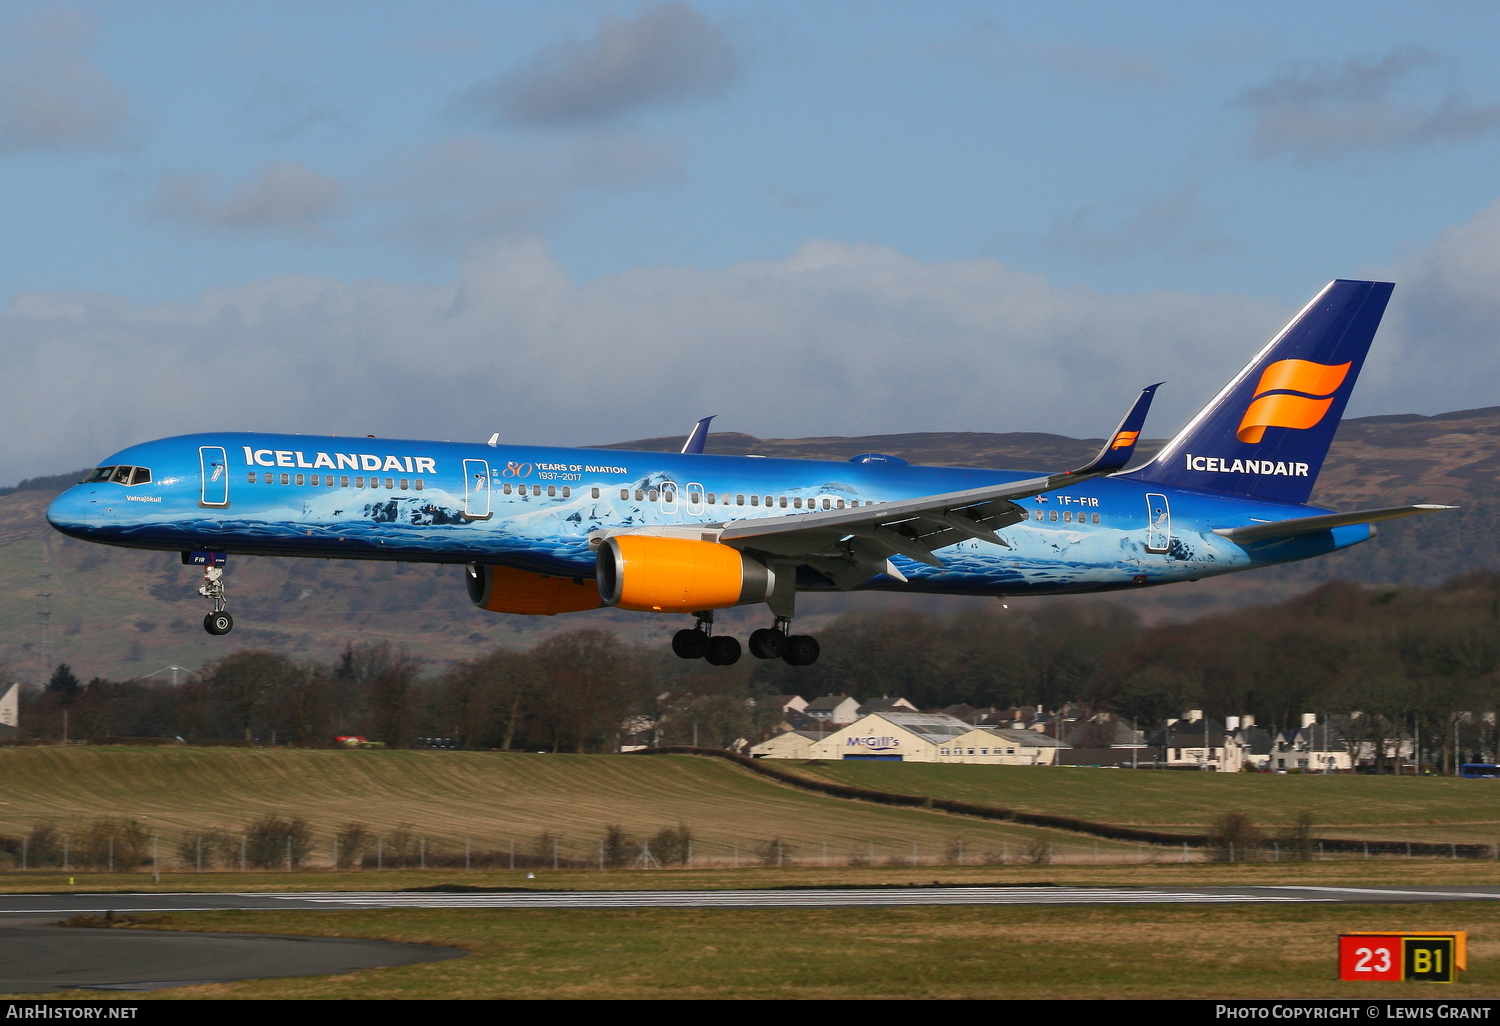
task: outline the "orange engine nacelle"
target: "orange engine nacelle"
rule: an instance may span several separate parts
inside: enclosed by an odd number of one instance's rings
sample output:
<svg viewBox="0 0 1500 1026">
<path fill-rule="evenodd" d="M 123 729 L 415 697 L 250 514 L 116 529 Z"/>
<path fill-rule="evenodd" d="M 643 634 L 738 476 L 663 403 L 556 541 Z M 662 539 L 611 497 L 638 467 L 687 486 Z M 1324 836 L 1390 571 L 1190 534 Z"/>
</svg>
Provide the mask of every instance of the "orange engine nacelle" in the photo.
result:
<svg viewBox="0 0 1500 1026">
<path fill-rule="evenodd" d="M 547 615 L 598 608 L 602 604 L 599 593 L 589 578 L 552 577 L 509 567 L 470 564 L 466 568 L 469 594 L 477 606 L 495 612 L 532 615 Z"/>
<path fill-rule="evenodd" d="M 715 542 L 644 535 L 621 535 L 607 538 L 598 551 L 597 585 L 604 604 L 630 610 L 669 612 L 695 612 L 765 601 L 771 596 L 776 576 L 767 566 L 729 546 Z"/>
</svg>

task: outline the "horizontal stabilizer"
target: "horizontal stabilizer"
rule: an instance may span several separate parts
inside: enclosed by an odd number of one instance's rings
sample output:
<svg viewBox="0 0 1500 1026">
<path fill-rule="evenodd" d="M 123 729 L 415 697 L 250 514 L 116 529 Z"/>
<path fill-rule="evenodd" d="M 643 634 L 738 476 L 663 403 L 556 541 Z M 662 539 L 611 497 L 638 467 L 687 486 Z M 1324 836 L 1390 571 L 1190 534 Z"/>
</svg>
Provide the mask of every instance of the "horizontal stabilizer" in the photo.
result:
<svg viewBox="0 0 1500 1026">
<path fill-rule="evenodd" d="M 1349 525 L 1366 524 L 1413 515 L 1454 509 L 1458 506 L 1432 504 L 1414 505 L 1304 517 L 1269 523 L 1260 523 L 1234 528 L 1215 529 L 1214 533 L 1237 543 L 1252 542 L 1311 533 Z"/>
</svg>

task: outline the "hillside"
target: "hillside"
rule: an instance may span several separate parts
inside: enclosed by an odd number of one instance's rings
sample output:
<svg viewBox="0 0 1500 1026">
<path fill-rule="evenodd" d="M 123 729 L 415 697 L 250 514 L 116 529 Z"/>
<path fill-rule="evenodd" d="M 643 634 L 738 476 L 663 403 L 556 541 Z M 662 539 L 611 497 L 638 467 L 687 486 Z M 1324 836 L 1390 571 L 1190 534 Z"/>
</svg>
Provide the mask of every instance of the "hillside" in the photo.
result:
<svg viewBox="0 0 1500 1026">
<path fill-rule="evenodd" d="M 602 626 L 638 641 L 664 640 L 679 620 L 603 611 L 552 618 L 512 617 L 481 612 L 470 605 L 457 567 L 238 557 L 229 576 L 231 607 L 240 624 L 227 639 L 212 639 L 200 630 L 204 605 L 194 592 L 196 575 L 173 555 L 113 549 L 65 539 L 45 527 L 44 508 L 59 484 L 73 475 L 35 481 L 0 497 L 0 664 L 18 679 L 34 679 L 58 660 L 72 663 L 81 675 L 136 676 L 174 663 L 190 667 L 237 647 L 260 647 L 328 660 L 349 641 L 380 637 L 408 646 L 420 658 L 435 663 L 581 626 Z M 1500 407 L 1441 415 L 1372 417 L 1343 422 L 1314 500 L 1344 510 L 1425 500 L 1458 503 L 1461 511 L 1385 524 L 1377 540 L 1323 560 L 1108 599 L 1129 604 L 1149 619 L 1191 617 L 1231 606 L 1280 599 L 1331 578 L 1398 584 L 1432 583 L 1471 569 L 1500 566 L 1500 533 L 1493 518 L 1500 485 Z M 1076 464 L 1090 457 L 1101 442 L 1039 433 L 934 433 L 841 438 L 767 439 L 726 432 L 710 436 L 712 451 L 837 460 L 864 451 L 884 451 L 921 463 L 1049 469 Z M 908 602 L 930 608 L 949 608 L 965 601 L 874 596 L 811 596 L 802 601 L 803 622 L 810 631 L 842 611 Z M 676 450 L 680 437 L 620 443 L 615 448 Z M 737 610 L 723 618 L 730 624 L 761 620 L 758 610 Z M 42 592 L 51 592 L 51 632 L 41 630 Z M 1159 447 L 1159 441 L 1142 445 L 1143 457 Z"/>
<path fill-rule="evenodd" d="M 745 863 L 777 837 L 786 850 L 806 855 L 826 844 L 839 862 L 874 843 L 880 860 L 912 851 L 931 859 L 961 836 L 976 850 L 1044 838 L 1060 843 L 1083 843 L 1074 835 L 825 797 L 767 781 L 725 762 L 687 756 L 632 757 L 424 751 L 370 751 L 101 746 L 0 748 L 8 800 L 0 804 L 0 835 L 22 836 L 41 820 L 76 837 L 97 817 L 125 816 L 140 822 L 174 847 L 181 834 L 222 830 L 237 835 L 249 821 L 267 813 L 305 818 L 313 830 L 316 860 L 327 859 L 333 833 L 354 819 L 388 838 L 404 825 L 435 853 L 461 851 L 467 837 L 475 850 L 516 849 L 529 854 L 542 834 L 557 835 L 562 857 L 589 860 L 608 825 L 618 825 L 638 837 L 683 824 L 693 830 L 698 858 L 732 861 L 737 846 Z"/>
</svg>

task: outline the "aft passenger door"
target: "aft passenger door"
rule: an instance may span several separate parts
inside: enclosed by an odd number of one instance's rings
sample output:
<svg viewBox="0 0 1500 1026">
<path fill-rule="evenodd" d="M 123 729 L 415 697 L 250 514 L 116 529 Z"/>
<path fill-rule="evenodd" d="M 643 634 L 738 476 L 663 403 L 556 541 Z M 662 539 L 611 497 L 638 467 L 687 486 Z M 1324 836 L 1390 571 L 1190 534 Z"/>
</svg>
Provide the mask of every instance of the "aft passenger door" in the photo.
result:
<svg viewBox="0 0 1500 1026">
<path fill-rule="evenodd" d="M 201 485 L 199 506 L 207 508 L 227 508 L 229 504 L 229 479 L 226 450 L 222 447 L 214 446 L 200 446 L 200 479 Z"/>
<path fill-rule="evenodd" d="M 1146 497 L 1148 517 L 1146 543 L 1145 547 L 1147 552 L 1158 553 L 1166 553 L 1170 550 L 1171 540 L 1170 511 L 1167 496 L 1159 493 L 1148 493 Z"/>
<path fill-rule="evenodd" d="M 464 518 L 471 520 L 487 520 L 492 516 L 491 505 L 490 473 L 487 461 L 467 459 L 462 462 L 465 476 L 465 503 Z"/>
</svg>

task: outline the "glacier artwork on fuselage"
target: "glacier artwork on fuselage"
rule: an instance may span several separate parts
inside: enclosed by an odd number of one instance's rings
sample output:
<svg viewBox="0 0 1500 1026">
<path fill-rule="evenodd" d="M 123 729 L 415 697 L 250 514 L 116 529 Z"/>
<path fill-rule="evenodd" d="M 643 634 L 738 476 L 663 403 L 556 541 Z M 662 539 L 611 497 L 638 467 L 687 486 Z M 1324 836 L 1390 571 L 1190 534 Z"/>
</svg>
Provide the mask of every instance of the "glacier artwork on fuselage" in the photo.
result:
<svg viewBox="0 0 1500 1026">
<path fill-rule="evenodd" d="M 48 507 L 49 523 L 69 536 L 124 547 L 176 551 L 205 573 L 200 592 L 212 605 L 204 626 L 213 635 L 232 630 L 223 577 L 229 554 L 462 564 L 473 601 L 493 612 L 551 615 L 607 606 L 696 618 L 672 637 L 676 654 L 725 666 L 741 658 L 738 639 L 713 631 L 714 610 L 765 603 L 772 623 L 749 636 L 751 654 L 807 666 L 819 656 L 816 639 L 791 632 L 798 591 L 875 590 L 1000 597 L 1094 592 L 1171 583 L 1318 556 L 1369 539 L 1378 520 L 1450 508 L 1428 504 L 1339 513 L 1306 504 L 1391 292 L 1388 282 L 1331 281 L 1153 460 L 1126 471 L 1157 385 L 1144 389 L 1096 458 L 1084 467 L 1053 473 L 917 466 L 893 456 L 866 452 L 846 462 L 719 456 L 703 452 L 709 420 L 700 421 L 679 453 L 445 442 L 214 432 L 151 441 L 118 451 Z"/>
</svg>

